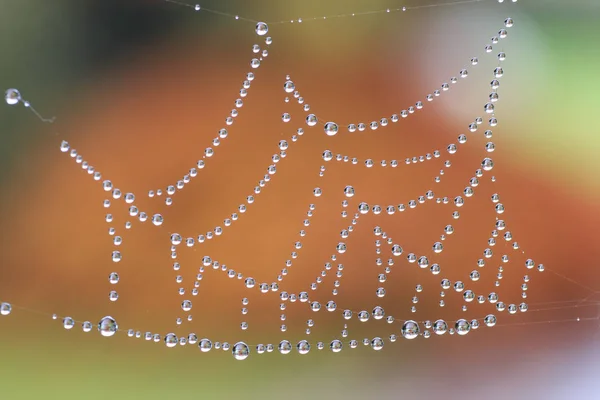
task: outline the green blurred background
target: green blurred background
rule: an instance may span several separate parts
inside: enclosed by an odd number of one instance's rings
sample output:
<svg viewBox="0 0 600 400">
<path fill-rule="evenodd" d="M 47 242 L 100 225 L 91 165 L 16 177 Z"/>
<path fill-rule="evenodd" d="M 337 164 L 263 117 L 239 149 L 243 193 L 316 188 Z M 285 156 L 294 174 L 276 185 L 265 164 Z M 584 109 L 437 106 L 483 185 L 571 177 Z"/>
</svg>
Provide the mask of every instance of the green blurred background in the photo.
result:
<svg viewBox="0 0 600 400">
<path fill-rule="evenodd" d="M 598 306 L 565 307 L 600 287 L 597 203 L 600 199 L 600 141 L 595 121 L 600 61 L 600 3 L 594 0 L 533 0 L 499 4 L 494 1 L 340 19 L 269 26 L 274 41 L 233 126 L 206 169 L 175 198 L 172 208 L 141 195 L 173 183 L 191 168 L 223 124 L 249 66 L 252 44 L 258 43 L 253 24 L 157 1 L 82 1 L 2 0 L 0 45 L 2 90 L 15 86 L 42 114 L 59 118 L 53 125 L 42 125 L 23 107 L 0 106 L 1 204 L 0 299 L 41 313 L 17 309 L 0 320 L 0 399 L 184 399 L 275 398 L 394 399 L 398 398 L 499 399 L 597 399 L 600 337 Z M 330 256 L 347 221 L 340 219 L 343 186 L 353 184 L 357 192 L 348 209 L 353 213 L 359 200 L 381 205 L 405 203 L 431 188 L 439 196 L 456 196 L 484 158 L 482 128 L 460 149 L 439 185 L 432 182 L 447 158 L 397 169 L 328 164 L 324 179 L 316 175 L 324 148 L 359 158 L 400 159 L 447 147 L 482 112 L 499 49 L 507 53 L 496 111 L 500 124 L 494 130 L 495 184 L 486 175 L 454 225 L 457 230 L 438 259 L 443 273 L 437 278 L 399 260 L 386 285 L 389 294 L 378 302 L 373 227 L 379 225 L 406 250 L 425 255 L 451 220 L 449 208 L 426 204 L 403 215 L 362 217 L 340 261 L 345 267 L 337 308 L 370 309 L 379 303 L 398 318 L 448 319 L 480 317 L 494 311 L 490 304 L 470 306 L 468 313 L 459 312 L 460 300 L 448 293 L 446 308 L 439 309 L 439 277 L 467 280 L 484 248 L 495 217 L 489 195 L 498 191 L 507 210 L 503 217 L 525 252 L 515 254 L 499 242 L 493 261 L 474 290 L 488 293 L 492 287 L 499 254 L 512 254 L 499 291 L 504 301 L 518 303 L 525 259 L 530 257 L 556 272 L 532 273 L 528 303 L 559 301 L 557 309 L 514 315 L 501 312 L 497 329 L 481 328 L 464 337 L 448 336 L 390 343 L 379 353 L 363 346 L 337 354 L 313 349 L 307 356 L 254 353 L 242 363 L 220 350 L 204 354 L 191 345 L 172 348 L 119 334 L 109 339 L 76 328 L 67 332 L 50 314 L 97 322 L 103 315 L 114 315 L 121 328 L 184 335 L 191 331 L 223 342 L 276 343 L 285 337 L 294 343 L 305 337 L 306 319 L 314 318 L 316 325 L 308 340 L 329 342 L 345 323 L 339 314 L 311 313 L 305 306 L 289 305 L 286 334 L 278 332 L 280 309 L 274 295 L 251 294 L 219 273 L 208 269 L 194 303 L 194 321 L 175 326 L 181 309 L 167 240 L 172 231 L 191 237 L 217 226 L 243 201 L 265 172 L 280 139 L 289 139 L 299 126 L 307 129 L 249 211 L 218 240 L 179 253 L 186 283 L 193 279 L 203 254 L 270 284 L 291 252 L 309 203 L 318 203 L 315 217 L 282 290 L 306 290 Z M 166 223 L 158 229 L 142 224 L 125 233 L 117 303 L 108 302 L 111 245 L 101 201 L 106 197 L 99 184 L 57 149 L 64 138 L 120 189 L 138 194 L 140 208 L 163 213 Z M 363 0 L 252 0 L 202 1 L 204 7 L 267 21 L 422 5 L 421 1 Z M 314 112 L 341 123 L 369 121 L 401 111 L 447 81 L 465 66 L 470 76 L 407 120 L 382 130 L 328 137 L 303 123 L 305 113 L 296 102 L 285 103 L 282 86 L 288 73 Z M 349 322 L 350 338 L 383 336 L 398 332 L 400 325 L 377 321 L 361 326 L 354 320 Z M 509 15 L 516 23 L 489 56 L 482 50 Z M 248 332 L 239 330 L 241 298 L 249 296 Z M 408 311 L 416 282 L 425 285 L 416 315 Z M 332 276 L 314 297 L 323 304 L 331 298 Z M 118 228 L 127 220 L 124 207 L 111 207 Z M 325 192 L 316 200 L 311 191 L 318 184 Z M 293 115 L 290 124 L 280 121 L 283 111 Z M 472 56 L 479 56 L 479 66 L 468 65 Z"/>
</svg>

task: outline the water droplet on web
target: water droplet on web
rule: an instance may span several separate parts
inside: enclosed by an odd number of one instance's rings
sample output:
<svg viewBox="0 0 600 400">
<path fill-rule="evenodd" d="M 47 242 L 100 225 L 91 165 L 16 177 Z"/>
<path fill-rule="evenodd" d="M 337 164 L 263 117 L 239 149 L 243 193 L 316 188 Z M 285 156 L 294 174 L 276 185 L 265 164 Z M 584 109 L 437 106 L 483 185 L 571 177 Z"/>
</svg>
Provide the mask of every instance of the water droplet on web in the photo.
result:
<svg viewBox="0 0 600 400">
<path fill-rule="evenodd" d="M 455 324 L 455 330 L 458 335 L 466 335 L 471 329 L 471 324 L 467 321 L 464 319 L 459 319 Z"/>
<path fill-rule="evenodd" d="M 491 315 L 487 315 L 484 320 L 485 325 L 489 327 L 493 327 L 496 323 L 497 322 L 497 318 L 493 315 L 489 314 Z"/>
<path fill-rule="evenodd" d="M 268 31 L 268 27 L 266 23 L 262 22 L 258 22 L 255 29 L 257 35 L 262 36 L 266 35 Z"/>
<path fill-rule="evenodd" d="M 211 350 L 213 345 L 212 346 L 212 342 L 208 339 L 201 339 L 199 343 L 198 344 L 199 349 L 203 352 L 207 352 Z"/>
<path fill-rule="evenodd" d="M 69 151 L 70 147 L 69 143 L 63 140 L 61 143 L 60 148 L 61 152 L 65 152 Z"/>
<path fill-rule="evenodd" d="M 351 186 L 346 186 L 344 189 L 344 193 L 346 197 L 350 197 L 349 198 L 354 196 L 355 192 L 354 188 Z"/>
<path fill-rule="evenodd" d="M 177 336 L 173 333 L 169 333 L 165 336 L 164 340 L 167 347 L 172 348 L 176 346 L 178 342 L 178 340 Z"/>
<path fill-rule="evenodd" d="M 297 345 L 297 349 L 299 353 L 299 354 L 303 355 L 308 354 L 311 348 L 311 345 L 305 340 L 301 340 Z"/>
<path fill-rule="evenodd" d="M 337 353 L 341 351 L 343 346 L 342 342 L 341 341 L 336 339 L 337 340 L 333 340 L 330 344 L 330 349 L 333 351 L 331 352 Z"/>
<path fill-rule="evenodd" d="M 405 321 L 402 327 L 401 332 L 403 337 L 407 339 L 414 339 L 419 335 L 420 331 L 418 323 L 414 321 L 410 320 L 406 321 Z"/>
<path fill-rule="evenodd" d="M 246 343 L 242 342 L 237 342 L 232 348 L 232 353 L 235 359 L 238 360 L 245 360 L 249 355 L 250 351 L 249 347 Z"/>
<path fill-rule="evenodd" d="M 112 317 L 108 316 L 103 317 L 98 324 L 98 329 L 101 335 L 105 337 L 110 337 L 114 335 L 117 331 L 118 327 L 117 323 Z"/>
<path fill-rule="evenodd" d="M 485 158 L 482 162 L 482 167 L 485 171 L 489 171 L 493 169 L 494 165 L 494 164 L 493 160 L 489 158 Z"/>
<path fill-rule="evenodd" d="M 84 321 L 82 325 L 82 330 L 87 333 L 91 331 L 93 327 L 92 323 L 88 321 Z"/>
<path fill-rule="evenodd" d="M 324 131 L 327 135 L 328 136 L 332 136 L 336 135 L 339 129 L 337 124 L 333 122 L 327 122 L 324 127 Z"/>
<path fill-rule="evenodd" d="M 155 226 L 159 226 L 162 225 L 163 221 L 163 218 L 161 214 L 156 214 L 152 216 L 152 221 Z"/>
<path fill-rule="evenodd" d="M 291 352 L 292 346 L 290 342 L 286 340 L 284 340 L 279 343 L 278 348 L 281 354 L 288 354 Z"/>
<path fill-rule="evenodd" d="M 109 282 L 112 284 L 117 284 L 119 281 L 119 276 L 116 272 L 112 272 L 109 276 Z"/>
<path fill-rule="evenodd" d="M 11 304 L 4 302 L 0 304 L 0 314 L 4 316 L 11 314 L 12 308 Z"/>
<path fill-rule="evenodd" d="M 21 102 L 21 97 L 20 92 L 16 89 L 11 88 L 11 89 L 6 90 L 5 95 L 5 100 L 8 105 L 15 105 L 19 103 L 20 100 Z"/>
<path fill-rule="evenodd" d="M 192 302 L 189 300 L 184 300 L 182 303 L 182 307 L 183 311 L 189 312 L 192 308 Z"/>
<path fill-rule="evenodd" d="M 292 93 L 295 89 L 295 85 L 292 81 L 288 80 L 289 81 L 286 81 L 284 85 L 284 89 L 286 93 Z"/>
<path fill-rule="evenodd" d="M 371 347 L 375 350 L 378 351 L 382 349 L 384 345 L 384 341 L 381 338 L 377 337 L 373 339 L 372 340 L 370 343 Z"/>
<path fill-rule="evenodd" d="M 70 317 L 65 317 L 63 320 L 63 325 L 65 329 L 69 330 L 73 328 L 75 324 L 75 321 Z"/>
</svg>

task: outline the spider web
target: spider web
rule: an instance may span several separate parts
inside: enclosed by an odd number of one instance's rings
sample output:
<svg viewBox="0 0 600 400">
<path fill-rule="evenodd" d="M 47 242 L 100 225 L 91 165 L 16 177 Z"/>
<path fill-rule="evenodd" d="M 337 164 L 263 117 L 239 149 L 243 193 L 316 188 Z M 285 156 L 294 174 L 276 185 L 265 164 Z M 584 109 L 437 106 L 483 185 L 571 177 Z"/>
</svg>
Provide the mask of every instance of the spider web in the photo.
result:
<svg viewBox="0 0 600 400">
<path fill-rule="evenodd" d="M 273 186 L 278 168 L 283 165 L 305 135 L 340 136 L 388 129 L 419 112 L 470 75 L 467 68 L 412 105 L 390 116 L 380 116 L 372 120 L 342 123 L 333 118 L 323 118 L 309 107 L 293 77 L 287 76 L 283 84 L 286 103 L 298 103 L 303 122 L 290 130 L 289 137 L 280 140 L 264 174 L 248 196 L 222 223 L 205 232 L 170 233 L 167 243 L 179 293 L 183 297 L 176 325 L 192 320 L 201 284 L 220 273 L 232 281 L 222 285 L 240 285 L 278 305 L 280 312 L 278 328 L 284 339 L 251 345 L 237 339 L 225 341 L 199 337 L 193 333 L 178 336 L 172 332 L 164 335 L 125 328 L 108 315 L 97 324 L 104 337 L 123 330 L 130 336 L 155 341 L 164 340 L 168 347 L 195 343 L 205 352 L 214 349 L 232 350 L 235 359 L 245 359 L 253 347 L 258 354 L 276 350 L 287 355 L 295 346 L 300 354 L 328 347 L 334 352 L 364 344 L 378 350 L 400 338 L 410 340 L 445 335 L 466 335 L 482 326 L 494 327 L 501 315 L 575 307 L 587 304 L 598 292 L 559 273 L 525 256 L 505 219 L 505 208 L 501 196 L 494 189 L 494 164 L 492 156 L 496 148 L 491 138 L 499 123 L 496 113 L 504 68 L 504 52 L 494 49 L 498 42 L 507 40 L 513 21 L 508 17 L 496 35 L 485 48 L 485 57 L 497 57 L 498 63 L 491 71 L 489 97 L 482 102 L 483 110 L 465 123 L 465 133 L 443 147 L 400 159 L 361 158 L 324 147 L 321 152 L 321 165 L 305 171 L 318 176 L 302 221 L 300 235 L 294 242 L 289 256 L 275 276 L 247 273 L 243 265 L 231 268 L 228 261 L 206 253 L 199 257 L 197 250 L 209 243 L 218 241 L 251 213 L 256 200 Z M 251 70 L 246 75 L 234 107 L 201 159 L 180 178 L 167 187 L 148 190 L 148 196 L 172 206 L 177 195 L 209 168 L 221 142 L 229 139 L 231 128 L 254 84 L 255 73 L 268 59 L 272 39 L 268 36 L 268 24 L 243 18 L 256 24 L 255 31 L 261 42 L 252 47 Z M 373 193 L 354 180 L 350 168 L 378 169 L 390 173 L 436 162 L 441 169 L 425 190 L 408 194 L 400 199 L 386 199 L 385 192 Z M 124 229 L 129 230 L 139 224 L 162 226 L 165 218 L 158 212 L 142 209 L 136 205 L 140 195 L 120 188 L 99 172 L 64 140 L 59 149 L 90 175 L 110 197 L 102 204 L 110 211 L 114 209 L 113 203 L 122 201 L 129 217 Z M 340 215 L 327 221 L 339 232 L 328 257 L 316 273 L 300 290 L 289 284 L 296 271 L 297 260 L 305 252 L 322 208 L 326 215 Z M 572 302 L 526 303 L 527 291 L 535 270 L 547 271 L 584 289 L 588 296 Z M 463 261 L 463 255 L 452 253 L 452 243 L 461 230 L 471 230 L 473 223 L 486 225 L 486 242 L 467 274 L 454 268 L 446 274 L 446 265 Z M 365 279 L 375 283 L 371 304 L 359 303 L 353 295 L 364 287 L 352 287 L 345 292 L 344 277 L 358 267 L 352 258 L 353 249 L 371 242 L 376 257 L 364 271 Z M 479 165 L 474 165 L 472 174 L 462 187 L 438 191 L 463 147 L 486 137 Z M 419 222 L 417 217 L 406 217 L 420 210 L 436 215 L 436 220 L 446 219 L 439 232 L 432 234 L 429 248 L 419 247 L 410 235 L 410 224 Z M 115 267 L 109 279 L 115 286 L 120 282 L 119 267 L 126 258 L 126 231 L 111 227 L 109 231 L 114 247 L 110 255 Z M 306 338 L 289 341 L 287 315 L 305 311 L 310 315 L 305 330 Z M 475 198 L 486 198 L 489 218 L 484 219 L 465 217 Z M 311 339 L 320 325 L 332 322 L 339 324 L 339 335 L 323 341 Z M 525 274 L 516 290 L 505 290 L 503 282 L 507 275 Z M 240 325 L 242 331 L 248 330 L 247 314 L 252 308 L 244 296 Z M 22 103 L 45 121 L 17 91 L 8 91 L 6 97 Z M 65 328 L 70 329 L 79 321 L 88 332 L 93 324 L 61 316 Z M 387 335 L 373 336 L 372 323 L 387 324 Z M 290 125 L 298 111 L 291 111 L 280 116 L 283 122 Z M 457 310 L 456 317 L 442 318 L 440 308 Z M 396 314 L 396 303 L 409 303 L 407 312 Z M 111 290 L 109 299 L 121 301 L 117 290 Z M 104 218 L 112 225 L 116 217 L 109 212 Z M 199 265 L 190 280 L 189 264 Z M 3 314 L 10 313 L 12 306 L 3 302 Z M 481 62 L 478 57 L 469 60 L 473 69 Z M 355 238 L 360 231 L 369 232 L 366 237 Z M 413 219 L 398 225 L 395 219 Z M 431 316 L 422 316 L 421 307 Z M 448 260 L 440 258 L 450 252 Z M 342 14 L 333 17 L 353 16 Z"/>
</svg>

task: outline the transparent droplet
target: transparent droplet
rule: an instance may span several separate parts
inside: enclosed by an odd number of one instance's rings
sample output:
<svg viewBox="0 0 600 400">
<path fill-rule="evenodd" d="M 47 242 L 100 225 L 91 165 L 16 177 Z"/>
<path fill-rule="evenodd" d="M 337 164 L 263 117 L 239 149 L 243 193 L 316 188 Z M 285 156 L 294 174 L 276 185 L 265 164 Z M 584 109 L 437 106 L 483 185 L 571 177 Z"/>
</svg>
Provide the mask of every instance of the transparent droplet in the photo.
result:
<svg viewBox="0 0 600 400">
<path fill-rule="evenodd" d="M 167 347 L 172 348 L 176 346 L 178 342 L 178 340 L 177 336 L 173 333 L 169 333 L 165 336 L 164 340 Z"/>
<path fill-rule="evenodd" d="M 332 122 L 327 122 L 324 127 L 324 129 L 325 133 L 329 136 L 333 136 L 336 135 L 339 129 L 338 125 L 336 123 Z"/>
<path fill-rule="evenodd" d="M 458 335 L 465 335 L 469 332 L 471 328 L 471 324 L 467 321 L 464 319 L 459 319 L 455 324 L 455 330 Z"/>
<path fill-rule="evenodd" d="M 433 326 L 433 330 L 436 335 L 442 335 L 446 333 L 448 329 L 448 327 L 447 323 L 443 320 L 436 320 Z"/>
<path fill-rule="evenodd" d="M 201 339 L 199 343 L 198 344 L 199 349 L 203 352 L 207 352 L 211 350 L 212 348 L 212 342 L 208 339 L 204 338 L 206 339 Z"/>
<path fill-rule="evenodd" d="M 493 327 L 496 323 L 497 322 L 497 318 L 493 315 L 490 314 L 485 317 L 484 320 L 485 325 L 489 327 Z"/>
<path fill-rule="evenodd" d="M 249 347 L 246 343 L 242 342 L 237 342 L 232 348 L 232 353 L 235 359 L 238 360 L 242 360 L 246 359 L 249 355 L 250 351 Z"/>
<path fill-rule="evenodd" d="M 118 324 L 112 317 L 108 316 L 103 317 L 98 324 L 98 329 L 101 335 L 105 337 L 110 337 L 114 335 L 117 331 L 118 329 Z"/>
<path fill-rule="evenodd" d="M 4 302 L 0 304 L 0 314 L 4 316 L 8 315 L 11 313 L 12 309 L 12 307 L 10 303 L 9 303 Z"/>
<path fill-rule="evenodd" d="M 300 340 L 302 341 L 298 342 L 297 347 L 298 353 L 303 355 L 308 354 L 311 348 L 311 345 L 305 340 Z"/>
<path fill-rule="evenodd" d="M 185 300 L 182 302 L 182 306 L 181 306 L 183 310 L 184 311 L 188 312 L 191 311 L 192 307 L 192 302 L 189 300 Z"/>
<path fill-rule="evenodd" d="M 382 349 L 384 345 L 384 342 L 382 338 L 376 337 L 370 343 L 371 347 L 375 350 L 377 350 L 377 351 Z"/>
<path fill-rule="evenodd" d="M 286 81 L 284 85 L 284 89 L 286 93 L 292 93 L 295 89 L 295 85 L 292 81 L 288 80 L 289 81 Z"/>
<path fill-rule="evenodd" d="M 414 321 L 410 320 L 406 321 L 405 321 L 402 327 L 401 332 L 403 337 L 407 339 L 415 339 L 419 334 L 420 333 L 420 329 L 418 323 Z"/>
<path fill-rule="evenodd" d="M 162 225 L 163 221 L 163 218 L 161 214 L 156 214 L 152 217 L 152 221 L 155 226 L 159 226 Z"/>
<path fill-rule="evenodd" d="M 330 344 L 330 350 L 331 348 L 332 352 L 337 353 L 341 351 L 343 346 L 343 343 L 339 340 L 333 340 Z"/>
<path fill-rule="evenodd" d="M 355 193 L 353 186 L 346 186 L 344 189 L 344 193 L 346 197 L 353 197 Z"/>
<path fill-rule="evenodd" d="M 266 35 L 268 31 L 268 27 L 266 23 L 262 22 L 258 22 L 255 29 L 257 35 L 262 36 Z"/>
<path fill-rule="evenodd" d="M 84 321 L 82 325 L 82 330 L 87 333 L 91 331 L 93 327 L 92 323 L 88 321 Z"/>
<path fill-rule="evenodd" d="M 286 340 L 284 340 L 279 343 L 278 348 L 281 354 L 288 354 L 291 352 L 292 346 L 290 342 Z"/>
<path fill-rule="evenodd" d="M 485 171 L 489 171 L 493 169 L 494 165 L 494 164 L 493 160 L 489 158 L 485 158 L 482 162 L 482 167 Z"/>
<path fill-rule="evenodd" d="M 20 100 L 21 102 L 21 97 L 20 92 L 16 89 L 11 88 L 11 89 L 6 90 L 5 95 L 5 100 L 8 105 L 16 105 Z"/>
</svg>

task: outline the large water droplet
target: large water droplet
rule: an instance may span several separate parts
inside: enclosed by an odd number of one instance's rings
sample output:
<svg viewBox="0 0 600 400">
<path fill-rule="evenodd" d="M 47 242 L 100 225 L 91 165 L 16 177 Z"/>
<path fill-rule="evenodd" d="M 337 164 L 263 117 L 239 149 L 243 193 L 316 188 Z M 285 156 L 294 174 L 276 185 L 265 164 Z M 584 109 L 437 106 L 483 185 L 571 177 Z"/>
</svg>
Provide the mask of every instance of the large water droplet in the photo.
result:
<svg viewBox="0 0 600 400">
<path fill-rule="evenodd" d="M 0 314 L 4 316 L 11 314 L 12 308 L 11 304 L 4 302 L 0 304 Z"/>
<path fill-rule="evenodd" d="M 418 336 L 420 331 L 418 323 L 414 321 L 410 320 L 404 322 L 401 332 L 404 338 L 409 339 L 414 339 Z"/>
<path fill-rule="evenodd" d="M 98 329 L 102 336 L 106 337 L 110 337 L 114 335 L 117 331 L 118 329 L 118 325 L 112 317 L 108 316 L 103 317 L 98 324 Z"/>
<path fill-rule="evenodd" d="M 176 335 L 174 333 L 170 333 L 165 336 L 164 340 L 167 347 L 171 348 L 175 347 L 178 343 L 178 339 Z"/>
<path fill-rule="evenodd" d="M 15 105 L 21 100 L 21 96 L 18 90 L 16 89 L 11 89 L 13 88 L 6 90 L 5 95 L 5 99 L 7 104 L 10 105 Z"/>
<path fill-rule="evenodd" d="M 255 29 L 257 35 L 262 36 L 266 35 L 268 31 L 268 26 L 266 23 L 262 22 L 258 22 Z"/>
<path fill-rule="evenodd" d="M 325 133 L 329 136 L 335 136 L 338 132 L 339 128 L 337 124 L 333 122 L 327 122 L 324 127 L 324 129 Z"/>
<path fill-rule="evenodd" d="M 249 347 L 246 343 L 242 342 L 238 342 L 233 346 L 232 351 L 232 353 L 235 359 L 238 360 L 242 360 L 246 359 L 249 355 L 250 351 Z"/>
</svg>

